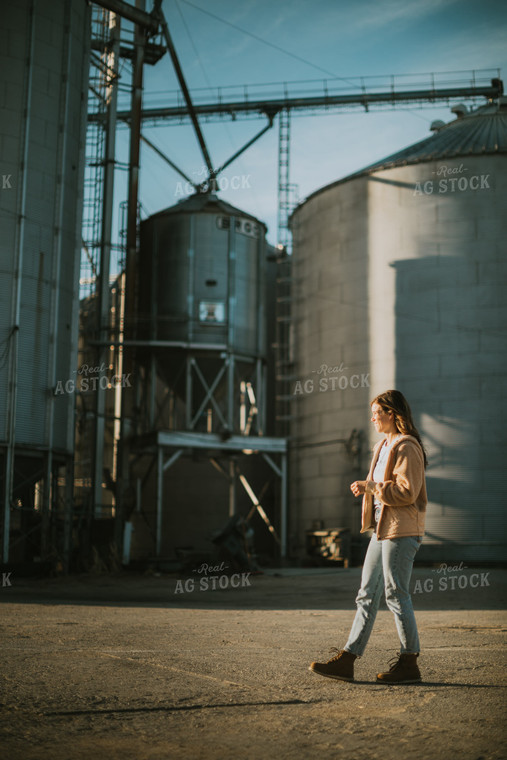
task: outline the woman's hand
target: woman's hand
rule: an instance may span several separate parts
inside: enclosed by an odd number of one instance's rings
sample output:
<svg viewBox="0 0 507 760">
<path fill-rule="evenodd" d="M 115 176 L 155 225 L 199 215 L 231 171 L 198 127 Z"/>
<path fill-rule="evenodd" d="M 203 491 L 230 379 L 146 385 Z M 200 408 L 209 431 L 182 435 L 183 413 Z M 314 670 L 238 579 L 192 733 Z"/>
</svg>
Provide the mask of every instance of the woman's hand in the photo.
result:
<svg viewBox="0 0 507 760">
<path fill-rule="evenodd" d="M 366 485 L 366 481 L 355 481 L 350 485 L 351 490 L 355 497 L 357 497 L 364 494 L 365 492 Z"/>
</svg>

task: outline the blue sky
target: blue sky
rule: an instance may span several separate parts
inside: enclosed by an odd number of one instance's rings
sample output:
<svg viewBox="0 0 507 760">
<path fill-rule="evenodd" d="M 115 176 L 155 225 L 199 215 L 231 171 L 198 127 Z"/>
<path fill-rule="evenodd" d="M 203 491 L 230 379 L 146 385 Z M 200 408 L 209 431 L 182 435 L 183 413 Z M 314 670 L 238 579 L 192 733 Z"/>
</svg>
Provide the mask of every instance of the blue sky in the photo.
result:
<svg viewBox="0 0 507 760">
<path fill-rule="evenodd" d="M 347 2 L 335 0 L 164 0 L 163 7 L 189 89 L 343 77 L 343 86 L 352 88 L 351 78 L 387 75 L 416 75 L 478 69 L 501 69 L 502 78 L 507 79 L 507 3 L 501 0 L 359 0 Z M 291 138 L 291 181 L 297 185 L 299 197 L 303 199 L 315 190 L 427 136 L 432 120 L 454 118 L 446 104 L 429 107 L 401 107 L 395 110 L 340 112 L 292 116 Z M 221 197 L 267 223 L 269 242 L 276 243 L 278 124 L 224 172 L 224 181 L 237 177 L 240 188 L 223 190 Z M 141 157 L 140 199 L 148 215 L 172 205 L 183 198 L 182 179 L 149 149 L 143 146 Z M 143 133 L 153 141 L 191 177 L 199 177 L 204 163 L 192 129 L 190 125 L 143 127 Z M 218 166 L 263 127 L 262 119 L 202 124 L 213 164 Z M 168 55 L 155 66 L 145 68 L 145 105 L 163 105 L 179 87 Z M 119 158 L 125 160 L 128 132 L 123 128 L 118 136 Z M 119 195 L 124 190 L 120 178 Z"/>
</svg>

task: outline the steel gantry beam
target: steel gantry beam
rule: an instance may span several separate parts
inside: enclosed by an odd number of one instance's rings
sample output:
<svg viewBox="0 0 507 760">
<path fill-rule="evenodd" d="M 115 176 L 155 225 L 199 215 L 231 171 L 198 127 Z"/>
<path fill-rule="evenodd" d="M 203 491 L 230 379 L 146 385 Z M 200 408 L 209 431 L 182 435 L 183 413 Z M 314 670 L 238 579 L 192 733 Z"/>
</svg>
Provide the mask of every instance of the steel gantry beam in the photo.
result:
<svg viewBox="0 0 507 760">
<path fill-rule="evenodd" d="M 234 100 L 229 101 L 220 98 L 213 102 L 203 103 L 196 103 L 194 98 L 193 108 L 195 115 L 207 117 L 215 115 L 228 116 L 232 119 L 239 115 L 263 114 L 273 117 L 283 110 L 327 109 L 334 107 L 359 106 L 368 110 L 370 106 L 418 103 L 433 103 L 455 99 L 481 98 L 494 99 L 503 94 L 503 84 L 501 79 L 492 79 L 488 86 L 479 86 L 473 83 L 466 86 L 432 87 L 425 89 L 403 90 L 397 91 L 394 87 L 383 91 L 369 91 L 359 90 L 354 93 L 345 93 L 331 94 L 324 89 L 322 93 L 312 96 L 292 96 L 288 94 L 277 98 Z M 144 108 L 141 117 L 143 121 L 174 120 L 181 122 L 190 118 L 189 110 L 185 103 L 166 107 Z M 128 111 L 119 111 L 118 115 L 119 119 L 127 119 L 130 115 Z M 90 121 L 100 120 L 101 116 L 93 113 L 88 116 Z"/>
<path fill-rule="evenodd" d="M 156 34 L 158 30 L 158 20 L 152 15 L 148 13 L 143 9 L 132 5 L 122 0 L 93 0 L 94 4 L 100 6 L 105 9 L 115 13 L 143 28 L 150 34 Z"/>
</svg>

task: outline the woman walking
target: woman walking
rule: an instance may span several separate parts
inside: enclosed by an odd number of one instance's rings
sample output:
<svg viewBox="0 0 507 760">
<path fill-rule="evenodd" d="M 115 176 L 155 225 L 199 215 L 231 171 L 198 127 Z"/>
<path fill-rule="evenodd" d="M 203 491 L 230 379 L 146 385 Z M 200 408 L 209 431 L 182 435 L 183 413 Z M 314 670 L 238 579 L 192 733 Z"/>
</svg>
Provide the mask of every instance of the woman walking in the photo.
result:
<svg viewBox="0 0 507 760">
<path fill-rule="evenodd" d="M 363 495 L 361 532 L 374 529 L 362 569 L 361 586 L 356 599 L 357 610 L 347 643 L 343 649 L 325 663 L 312 662 L 309 669 L 320 675 L 346 681 L 354 681 L 354 660 L 363 654 L 370 636 L 384 588 L 387 606 L 394 613 L 397 630 L 401 645 L 399 656 L 388 672 L 377 674 L 377 681 L 385 683 L 416 683 L 422 679 L 417 662 L 420 650 L 418 631 L 409 590 L 414 558 L 422 541 L 427 500 L 424 469 L 427 463 L 426 454 L 419 434 L 413 422 L 410 408 L 402 393 L 396 390 L 389 390 L 376 397 L 371 404 L 373 425 L 384 437 L 375 447 L 367 480 L 353 482 L 350 487 L 355 497 Z"/>
</svg>

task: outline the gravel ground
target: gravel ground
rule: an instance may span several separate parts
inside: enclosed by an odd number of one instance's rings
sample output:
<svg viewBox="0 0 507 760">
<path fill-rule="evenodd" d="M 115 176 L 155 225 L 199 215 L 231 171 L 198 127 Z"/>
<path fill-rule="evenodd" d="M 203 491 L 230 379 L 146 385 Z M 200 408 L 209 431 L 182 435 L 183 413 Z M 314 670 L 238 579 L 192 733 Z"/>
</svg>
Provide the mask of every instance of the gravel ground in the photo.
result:
<svg viewBox="0 0 507 760">
<path fill-rule="evenodd" d="M 375 684 L 375 675 L 398 650 L 394 619 L 385 607 L 381 609 L 366 653 L 356 664 L 356 682 L 347 683 L 319 677 L 307 670 L 312 659 L 327 659 L 330 646 L 343 647 L 354 615 L 354 597 L 359 584 L 360 568 L 276 571 L 256 575 L 194 574 L 193 578 L 170 575 L 151 577 L 122 573 L 112 576 L 24 580 L 12 576 L 0 592 L 2 649 L 0 747 L 2 760 L 180 760 L 240 760 L 338 758 L 369 759 L 507 760 L 505 717 L 506 668 L 505 656 L 507 569 L 415 568 L 412 586 L 422 646 L 419 662 L 424 683 L 397 687 Z M 201 578 L 208 577 L 208 589 L 202 591 Z"/>
</svg>

